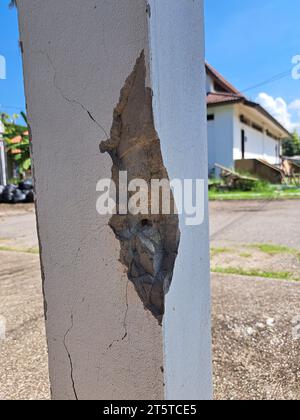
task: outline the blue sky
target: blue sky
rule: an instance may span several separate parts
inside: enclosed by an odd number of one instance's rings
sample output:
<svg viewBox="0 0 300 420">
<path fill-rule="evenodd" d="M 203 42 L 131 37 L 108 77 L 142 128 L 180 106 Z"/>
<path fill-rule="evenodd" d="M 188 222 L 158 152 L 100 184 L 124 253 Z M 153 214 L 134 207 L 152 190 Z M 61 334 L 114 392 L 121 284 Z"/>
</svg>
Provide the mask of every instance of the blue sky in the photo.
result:
<svg viewBox="0 0 300 420">
<path fill-rule="evenodd" d="M 251 87 L 271 78 L 276 75 L 286 72 L 292 68 L 292 57 L 300 54 L 300 0 L 205 0 L 206 28 L 206 59 L 232 83 L 241 90 Z M 11 114 L 25 109 L 22 72 L 21 56 L 18 45 L 17 15 L 15 10 L 7 9 L 8 0 L 0 0 L 0 55 L 5 56 L 7 67 L 7 80 L 0 80 L 0 111 Z M 286 77 L 269 84 L 247 91 L 247 95 L 254 100 L 258 99 L 265 107 L 284 123 L 293 126 L 300 122 L 300 80 L 294 80 L 289 72 Z"/>
<path fill-rule="evenodd" d="M 223 74 L 226 78 L 240 90 L 246 89 L 269 79 L 278 74 L 287 73 L 286 77 L 269 84 L 247 91 L 246 95 L 255 100 L 259 99 L 262 104 L 279 119 L 286 124 L 291 124 L 290 130 L 300 122 L 300 80 L 294 80 L 288 70 L 292 68 L 292 57 L 300 54 L 300 0 L 205 0 L 206 6 L 206 55 L 207 61 Z"/>
<path fill-rule="evenodd" d="M 6 58 L 6 80 L 0 80 L 0 112 L 5 112 L 9 114 L 18 113 L 22 110 L 25 110 L 25 105 L 23 83 L 22 65 L 21 56 L 18 43 L 18 31 L 17 14 L 15 10 L 7 7 L 9 0 L 0 0 L 0 55 Z"/>
</svg>

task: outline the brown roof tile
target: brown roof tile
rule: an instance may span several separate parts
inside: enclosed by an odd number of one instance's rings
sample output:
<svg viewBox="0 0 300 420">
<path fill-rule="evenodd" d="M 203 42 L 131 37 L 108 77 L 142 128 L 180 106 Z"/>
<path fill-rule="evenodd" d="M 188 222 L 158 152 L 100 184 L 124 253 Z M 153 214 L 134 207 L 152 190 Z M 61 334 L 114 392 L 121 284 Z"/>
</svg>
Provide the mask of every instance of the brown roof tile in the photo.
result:
<svg viewBox="0 0 300 420">
<path fill-rule="evenodd" d="M 208 93 L 207 98 L 207 104 L 210 105 L 214 105 L 218 104 L 218 105 L 222 104 L 235 103 L 243 101 L 244 98 L 241 96 L 236 94 L 226 93 Z"/>
</svg>

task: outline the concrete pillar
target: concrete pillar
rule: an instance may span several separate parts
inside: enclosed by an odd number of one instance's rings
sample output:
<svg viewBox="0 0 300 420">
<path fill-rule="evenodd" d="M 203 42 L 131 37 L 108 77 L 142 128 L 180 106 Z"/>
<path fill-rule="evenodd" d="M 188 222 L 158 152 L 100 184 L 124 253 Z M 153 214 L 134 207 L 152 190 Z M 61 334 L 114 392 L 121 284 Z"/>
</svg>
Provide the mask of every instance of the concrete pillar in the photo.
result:
<svg viewBox="0 0 300 420">
<path fill-rule="evenodd" d="M 100 216 L 95 208 L 99 193 L 95 188 L 100 179 L 116 177 L 116 169 L 126 169 L 132 179 L 136 175 L 147 177 L 151 173 L 168 174 L 170 179 L 207 179 L 205 85 L 202 0 L 87 0 L 21 0 L 18 4 L 29 123 L 31 131 L 38 226 L 40 240 L 51 385 L 53 399 L 211 399 L 210 297 L 207 198 L 205 193 L 205 215 L 202 225 L 188 226 L 185 215 L 167 218 L 151 216 L 146 221 L 138 217 Z M 130 239 L 124 234 L 127 221 L 139 230 Z M 151 234 L 160 235 L 156 244 Z M 152 259 L 148 255 L 152 247 L 154 255 Z M 164 297 L 172 277 L 169 293 Z"/>
</svg>

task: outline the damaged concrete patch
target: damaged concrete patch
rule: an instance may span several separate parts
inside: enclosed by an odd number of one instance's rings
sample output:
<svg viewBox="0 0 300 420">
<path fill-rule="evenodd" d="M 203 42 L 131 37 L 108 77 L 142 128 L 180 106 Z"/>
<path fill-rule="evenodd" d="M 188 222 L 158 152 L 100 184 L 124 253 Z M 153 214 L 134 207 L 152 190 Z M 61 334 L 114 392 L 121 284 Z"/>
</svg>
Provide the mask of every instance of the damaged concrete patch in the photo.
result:
<svg viewBox="0 0 300 420">
<path fill-rule="evenodd" d="M 131 215 L 131 214 L 123 215 L 119 212 L 111 218 L 110 225 L 121 244 L 120 262 L 128 268 L 128 278 L 133 284 L 146 309 L 150 310 L 157 320 L 162 323 L 165 305 L 165 295 L 169 290 L 179 246 L 180 236 L 178 215 L 174 212 L 174 198 L 171 190 L 170 199 L 171 214 L 166 215 L 160 210 L 158 215 L 148 214 Z M 114 111 L 110 140 L 101 142 L 100 149 L 102 153 L 108 152 L 113 160 L 112 179 L 118 187 L 119 183 L 119 171 L 127 171 L 128 182 L 137 179 L 145 180 L 149 188 L 149 203 L 151 203 L 151 180 L 169 180 L 167 171 L 163 163 L 160 142 L 154 124 L 152 101 L 152 90 L 146 86 L 146 68 L 144 51 L 136 62 L 133 72 L 126 81 L 121 93 L 119 102 Z M 128 193 L 129 200 L 133 193 Z M 119 200 L 116 205 L 119 211 Z"/>
</svg>

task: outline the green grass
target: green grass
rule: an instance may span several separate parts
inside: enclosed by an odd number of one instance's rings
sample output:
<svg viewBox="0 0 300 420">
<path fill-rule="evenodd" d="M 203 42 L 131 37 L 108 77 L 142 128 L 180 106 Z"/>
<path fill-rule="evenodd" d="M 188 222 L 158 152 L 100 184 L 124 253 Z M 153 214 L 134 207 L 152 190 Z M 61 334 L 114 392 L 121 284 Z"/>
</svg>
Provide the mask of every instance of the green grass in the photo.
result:
<svg viewBox="0 0 300 420">
<path fill-rule="evenodd" d="M 11 252 L 22 253 L 35 254 L 39 254 L 39 249 L 37 248 L 21 248 L 6 246 L 0 246 L 0 251 L 5 252 Z"/>
<path fill-rule="evenodd" d="M 239 257 L 246 258 L 251 258 L 252 256 L 252 254 L 251 253 L 247 253 L 246 252 L 238 254 L 241 256 Z"/>
<path fill-rule="evenodd" d="M 228 267 L 229 268 L 216 267 L 211 270 L 214 273 L 225 274 L 245 276 L 252 277 L 258 277 L 270 279 L 288 280 L 293 281 L 300 281 L 300 277 L 296 278 L 294 274 L 290 272 L 280 271 L 266 271 L 255 269 L 247 269 Z"/>
<path fill-rule="evenodd" d="M 281 186 L 267 185 L 259 183 L 256 188 L 252 191 L 222 191 L 220 192 L 215 189 L 209 190 L 209 200 L 214 201 L 221 200 L 219 201 L 242 200 L 268 200 L 275 199 L 300 199 L 300 188 L 284 188 Z"/>
<path fill-rule="evenodd" d="M 271 255 L 286 254 L 294 255 L 298 257 L 300 260 L 300 252 L 296 249 L 285 246 L 270 244 L 252 244 L 254 245 L 249 245 L 249 247 L 258 249 L 259 250 L 264 253 Z"/>
<path fill-rule="evenodd" d="M 211 256 L 222 255 L 220 254 L 235 252 L 232 249 L 228 248 L 211 248 Z"/>
</svg>

